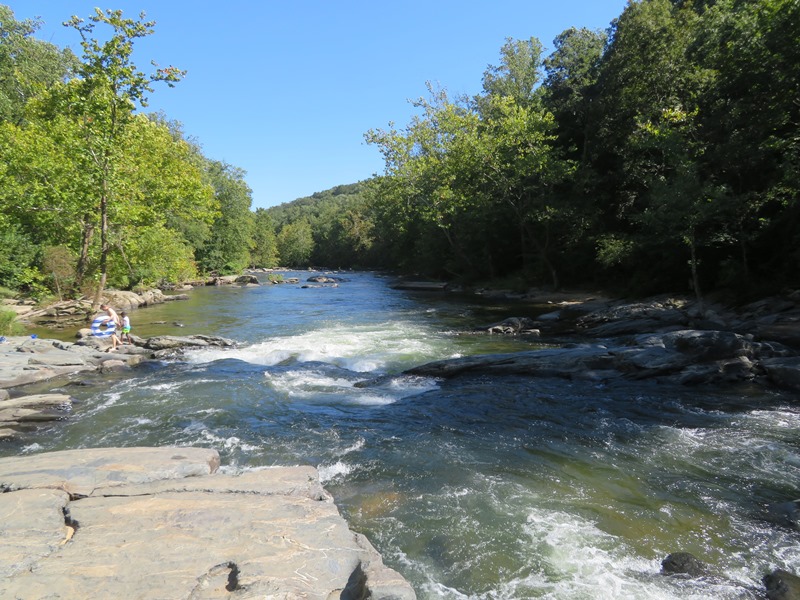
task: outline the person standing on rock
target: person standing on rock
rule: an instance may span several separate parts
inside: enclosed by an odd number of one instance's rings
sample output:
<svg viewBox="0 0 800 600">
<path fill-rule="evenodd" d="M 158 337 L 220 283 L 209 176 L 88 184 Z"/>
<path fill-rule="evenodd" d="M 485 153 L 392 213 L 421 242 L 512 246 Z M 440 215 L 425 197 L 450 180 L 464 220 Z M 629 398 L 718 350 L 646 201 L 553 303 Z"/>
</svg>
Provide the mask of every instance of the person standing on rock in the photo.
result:
<svg viewBox="0 0 800 600">
<path fill-rule="evenodd" d="M 119 317 L 115 310 L 106 304 L 101 304 L 100 308 L 105 311 L 108 316 L 104 319 L 103 323 L 113 322 L 116 328 L 121 326 L 121 322 Z M 115 351 L 117 346 L 120 342 L 115 330 L 111 335 L 112 347 L 106 351 L 110 352 Z"/>
<path fill-rule="evenodd" d="M 126 338 L 128 344 L 133 343 L 130 336 L 131 326 L 130 318 L 124 310 L 120 314 L 122 318 L 122 326 L 120 338 L 120 343 L 124 345 Z"/>
</svg>

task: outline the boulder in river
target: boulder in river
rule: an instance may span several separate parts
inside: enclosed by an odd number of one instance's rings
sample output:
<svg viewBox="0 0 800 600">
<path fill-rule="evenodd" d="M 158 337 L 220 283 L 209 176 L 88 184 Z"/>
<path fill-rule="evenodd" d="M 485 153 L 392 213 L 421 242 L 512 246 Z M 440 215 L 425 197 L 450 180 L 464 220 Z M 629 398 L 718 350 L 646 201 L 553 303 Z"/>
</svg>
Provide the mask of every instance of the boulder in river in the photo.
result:
<svg viewBox="0 0 800 600">
<path fill-rule="evenodd" d="M 781 569 L 777 569 L 764 577 L 763 582 L 766 588 L 768 600 L 796 600 L 800 599 L 800 577 Z"/>
<path fill-rule="evenodd" d="M 676 552 L 668 555 L 662 562 L 662 573 L 667 575 L 680 574 L 687 575 L 691 577 L 701 577 L 708 574 L 708 569 L 705 564 L 690 553 L 686 552 Z"/>
</svg>

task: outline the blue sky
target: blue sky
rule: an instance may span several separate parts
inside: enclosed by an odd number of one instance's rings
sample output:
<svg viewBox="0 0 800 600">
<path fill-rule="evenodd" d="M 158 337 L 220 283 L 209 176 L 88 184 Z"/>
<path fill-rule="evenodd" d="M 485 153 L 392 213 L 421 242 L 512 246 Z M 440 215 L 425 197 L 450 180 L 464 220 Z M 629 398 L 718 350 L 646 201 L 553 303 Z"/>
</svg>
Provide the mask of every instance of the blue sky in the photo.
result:
<svg viewBox="0 0 800 600">
<path fill-rule="evenodd" d="M 363 136 L 370 129 L 406 125 L 415 111 L 408 101 L 426 95 L 427 80 L 447 89 L 449 95 L 478 94 L 486 66 L 499 64 L 499 52 L 506 39 L 539 38 L 548 54 L 555 36 L 570 26 L 604 29 L 621 13 L 628 0 L 407 0 L 281 0 L 144 0 L 101 3 L 97 0 L 6 0 L 18 20 L 40 17 L 44 22 L 36 37 L 81 53 L 78 34 L 60 24 L 74 15 L 87 19 L 96 7 L 122 10 L 125 17 L 136 17 L 144 10 L 147 19 L 156 21 L 154 35 L 137 41 L 135 63 L 149 74 L 151 61 L 188 70 L 187 78 L 174 88 L 157 85 L 147 110 L 163 110 L 169 118 L 183 123 L 186 134 L 198 140 L 206 157 L 227 162 L 247 171 L 246 181 L 253 191 L 253 208 L 272 206 L 343 184 L 364 180 L 384 170 L 378 148 L 366 145 Z"/>
</svg>

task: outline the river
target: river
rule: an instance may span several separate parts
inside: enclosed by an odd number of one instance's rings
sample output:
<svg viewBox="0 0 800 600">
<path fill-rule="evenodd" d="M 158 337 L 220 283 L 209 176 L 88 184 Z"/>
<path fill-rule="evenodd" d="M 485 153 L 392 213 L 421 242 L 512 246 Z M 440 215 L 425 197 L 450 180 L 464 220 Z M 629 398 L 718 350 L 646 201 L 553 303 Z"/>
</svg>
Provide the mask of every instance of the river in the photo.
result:
<svg viewBox="0 0 800 600">
<path fill-rule="evenodd" d="M 71 416 L 1 448 L 3 455 L 100 446 L 195 445 L 219 449 L 225 471 L 234 472 L 269 465 L 314 465 L 352 529 L 367 535 L 390 566 L 404 574 L 422 599 L 755 599 L 763 575 L 776 568 L 800 572 L 799 532 L 767 518 L 767 506 L 800 498 L 800 409 L 792 396 L 760 390 L 712 391 L 638 383 L 602 384 L 551 379 L 469 377 L 445 382 L 411 377 L 380 378 L 433 359 L 534 348 L 536 341 L 464 333 L 472 327 L 545 309 L 432 293 L 393 290 L 386 279 L 371 273 L 351 273 L 338 287 L 304 288 L 293 284 L 196 289 L 189 299 L 131 312 L 135 335 L 213 334 L 238 340 L 238 349 L 193 351 L 182 361 L 150 364 L 123 374 L 79 376 L 57 388 L 76 398 Z M 675 551 L 688 551 L 710 565 L 715 576 L 694 580 L 660 575 L 661 559 Z M 41 385 L 28 388 L 32 392 L 53 388 Z"/>
</svg>

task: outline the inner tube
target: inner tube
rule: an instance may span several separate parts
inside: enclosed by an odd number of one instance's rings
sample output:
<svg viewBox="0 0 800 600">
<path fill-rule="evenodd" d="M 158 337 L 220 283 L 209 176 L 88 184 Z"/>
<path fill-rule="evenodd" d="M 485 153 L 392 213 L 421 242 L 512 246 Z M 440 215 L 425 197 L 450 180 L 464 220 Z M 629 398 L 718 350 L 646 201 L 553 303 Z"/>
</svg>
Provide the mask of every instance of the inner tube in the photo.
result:
<svg viewBox="0 0 800 600">
<path fill-rule="evenodd" d="M 106 321 L 107 316 L 99 316 L 92 321 L 91 330 L 94 336 L 99 337 L 107 337 L 115 333 L 116 326 L 113 320 Z"/>
</svg>

